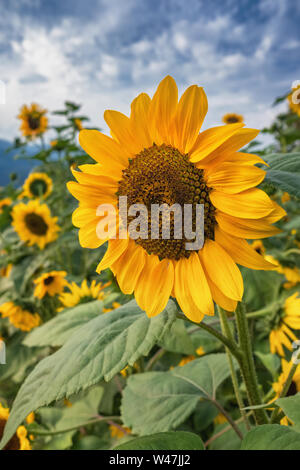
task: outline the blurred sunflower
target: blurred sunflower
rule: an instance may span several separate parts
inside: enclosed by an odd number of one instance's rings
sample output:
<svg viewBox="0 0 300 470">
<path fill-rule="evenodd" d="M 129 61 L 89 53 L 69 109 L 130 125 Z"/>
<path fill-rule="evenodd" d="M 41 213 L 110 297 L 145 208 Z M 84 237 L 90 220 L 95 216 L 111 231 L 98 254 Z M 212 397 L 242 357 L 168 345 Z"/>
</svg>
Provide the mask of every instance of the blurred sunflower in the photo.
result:
<svg viewBox="0 0 300 470">
<path fill-rule="evenodd" d="M 10 206 L 12 203 L 13 202 L 11 198 L 7 197 L 8 198 L 5 198 L 1 200 L 0 201 L 0 214 L 2 213 L 4 208 Z"/>
<path fill-rule="evenodd" d="M 52 181 L 50 177 L 45 173 L 41 173 L 37 172 L 29 175 L 24 183 L 23 188 L 22 197 L 35 198 L 42 197 L 47 198 L 52 191 Z"/>
<path fill-rule="evenodd" d="M 57 294 L 59 294 L 63 291 L 65 286 L 68 284 L 65 278 L 68 272 L 62 271 L 53 271 L 46 273 L 44 273 L 33 281 L 36 286 L 34 290 L 34 296 L 41 299 L 47 294 L 52 297 Z"/>
<path fill-rule="evenodd" d="M 43 134 L 47 129 L 48 124 L 48 120 L 46 116 L 47 110 L 42 108 L 37 104 L 33 103 L 29 106 L 25 105 L 22 106 L 21 111 L 18 117 L 21 121 L 20 129 L 24 137 L 28 137 L 32 139 L 36 138 L 39 135 Z"/>
<path fill-rule="evenodd" d="M 8 318 L 10 323 L 16 328 L 27 332 L 40 325 L 41 320 L 40 317 L 37 313 L 32 313 L 24 309 L 17 305 L 13 302 L 10 301 L 5 303 L 0 306 L 0 313 L 3 318 Z"/>
<path fill-rule="evenodd" d="M 98 266 L 97 272 L 110 267 L 117 279 L 121 289 L 126 294 L 134 293 L 138 304 L 150 317 L 159 314 L 165 307 L 171 294 L 175 297 L 186 316 L 199 323 L 205 314 L 214 315 L 214 301 L 226 310 L 233 311 L 243 295 L 243 280 L 236 263 L 255 269 L 273 269 L 274 267 L 255 251 L 245 240 L 267 237 L 279 233 L 279 229 L 271 225 L 284 215 L 285 211 L 268 197 L 264 191 L 254 188 L 264 180 L 265 172 L 254 164 L 263 162 L 259 156 L 236 152 L 257 135 L 259 131 L 252 129 L 242 129 L 242 123 L 216 127 L 199 132 L 208 108 L 206 96 L 202 88 L 195 85 L 188 88 L 178 103 L 178 93 L 175 81 L 169 75 L 160 84 L 152 100 L 147 94 L 142 93 L 132 102 L 130 118 L 116 111 L 106 111 L 104 117 L 111 130 L 112 139 L 95 130 L 82 130 L 79 136 L 80 144 L 89 155 L 97 161 L 96 165 L 80 165 L 80 171 L 72 170 L 77 182 L 68 182 L 68 190 L 81 202 L 73 215 L 73 224 L 79 228 L 79 241 L 84 248 L 96 248 L 109 240 L 107 252 Z M 110 233 L 104 240 L 97 237 L 96 228 L 101 218 L 95 214 L 99 204 L 110 203 L 118 210 L 118 196 L 127 196 L 128 207 L 136 203 L 143 203 L 149 211 L 148 227 L 151 226 L 151 204 L 192 204 L 194 224 L 196 203 L 203 204 L 205 208 L 204 223 L 204 245 L 200 251 L 186 250 L 187 238 L 152 239 L 150 229 L 147 239 L 110 239 Z"/>
<path fill-rule="evenodd" d="M 265 259 L 275 265 L 276 263 L 276 267 L 275 270 L 279 273 L 284 275 L 286 279 L 287 283 L 286 281 L 283 285 L 285 289 L 289 289 L 295 286 L 299 283 L 300 283 L 300 271 L 298 267 L 297 266 L 293 267 L 293 268 L 281 265 L 272 255 L 265 255 Z"/>
<path fill-rule="evenodd" d="M 287 97 L 290 109 L 300 117 L 300 83 L 299 83 L 296 88 L 292 89 L 291 93 Z"/>
<path fill-rule="evenodd" d="M 57 217 L 52 217 L 49 208 L 46 204 L 42 204 L 37 200 L 31 200 L 27 204 L 21 203 L 15 205 L 12 211 L 12 216 L 13 220 L 12 225 L 18 234 L 21 240 L 28 243 L 31 246 L 37 244 L 41 250 L 49 243 L 57 239 L 59 228 L 57 224 Z"/>
<path fill-rule="evenodd" d="M 81 286 L 77 285 L 75 282 L 67 283 L 67 287 L 69 290 L 69 292 L 63 292 L 59 297 L 60 302 L 62 303 L 63 307 L 68 308 L 75 306 L 79 304 L 88 302 L 96 299 L 101 300 L 104 298 L 104 288 L 107 287 L 108 283 L 104 285 L 101 283 L 97 284 L 94 279 L 91 283 L 89 287 L 85 279 L 81 284 Z"/>
<path fill-rule="evenodd" d="M 243 123 L 244 119 L 245 118 L 241 115 L 240 115 L 233 113 L 228 113 L 223 116 L 222 121 L 226 124 L 232 124 L 239 123 Z"/>
<path fill-rule="evenodd" d="M 292 351 L 292 345 L 291 341 L 297 340 L 297 338 L 291 329 L 300 330 L 300 298 L 298 298 L 298 292 L 289 297 L 285 300 L 284 307 L 279 318 L 279 321 L 275 329 L 270 332 L 269 338 L 271 353 L 275 354 L 277 351 L 280 356 L 284 356 L 283 346 L 285 346 L 288 350 Z"/>
<path fill-rule="evenodd" d="M 281 359 L 281 365 L 282 371 L 278 378 L 277 382 L 273 383 L 272 386 L 275 393 L 275 399 L 279 398 L 287 379 L 293 363 L 289 362 L 285 359 Z M 291 396 L 297 394 L 295 393 L 300 392 L 300 363 L 293 377 L 293 379 L 289 389 L 286 396 Z"/>
<path fill-rule="evenodd" d="M 27 437 L 27 429 L 23 426 L 19 426 L 16 432 L 6 445 L 3 450 L 31 450 L 31 446 L 29 441 Z M 0 402 L 0 440 L 2 439 L 4 428 L 8 419 L 9 415 L 9 408 L 3 407 Z"/>
</svg>

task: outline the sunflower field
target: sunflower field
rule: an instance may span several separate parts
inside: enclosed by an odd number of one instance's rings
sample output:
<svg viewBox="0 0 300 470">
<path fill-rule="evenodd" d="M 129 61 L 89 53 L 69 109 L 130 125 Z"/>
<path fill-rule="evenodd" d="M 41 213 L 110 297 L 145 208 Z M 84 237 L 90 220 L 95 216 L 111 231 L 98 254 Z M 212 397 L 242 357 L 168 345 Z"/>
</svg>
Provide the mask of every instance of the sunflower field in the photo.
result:
<svg viewBox="0 0 300 470">
<path fill-rule="evenodd" d="M 132 101 L 129 117 L 117 111 L 105 111 L 104 118 L 111 131 L 111 136 L 89 126 L 89 118 L 83 115 L 78 104 L 66 101 L 63 109 L 50 112 L 36 103 L 24 105 L 19 112 L 20 130 L 12 148 L 16 159 L 28 159 L 35 165 L 21 186 L 16 174 L 12 174 L 10 183 L 0 189 L 0 428 L 1 448 L 8 450 L 300 450 L 300 85 L 276 100 L 274 105 L 285 102 L 287 107 L 261 135 L 268 135 L 269 144 L 262 144 L 258 130 L 245 126 L 243 116 L 229 113 L 215 127 L 201 130 L 209 104 L 204 89 L 193 84 L 179 98 L 176 82 L 169 75 L 159 83 L 153 98 L 143 92 Z M 176 237 L 174 220 L 168 240 L 162 237 L 162 218 L 157 238 L 150 237 L 151 214 L 139 220 L 139 237 L 121 236 L 121 197 L 126 197 L 128 221 L 137 223 L 130 208 L 139 203 L 150 209 L 151 204 L 191 205 L 193 228 L 196 220 L 196 206 L 202 204 L 204 212 L 203 247 L 191 250 L 186 249 L 190 236 Z M 100 204 L 112 207 L 118 227 L 112 217 L 99 209 Z"/>
</svg>

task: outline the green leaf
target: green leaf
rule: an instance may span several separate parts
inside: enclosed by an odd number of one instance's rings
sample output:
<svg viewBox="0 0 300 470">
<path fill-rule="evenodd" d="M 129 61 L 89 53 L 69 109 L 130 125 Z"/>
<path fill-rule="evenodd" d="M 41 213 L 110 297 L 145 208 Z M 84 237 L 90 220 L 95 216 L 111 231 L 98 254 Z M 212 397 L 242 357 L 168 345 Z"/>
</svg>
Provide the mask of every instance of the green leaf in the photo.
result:
<svg viewBox="0 0 300 470">
<path fill-rule="evenodd" d="M 212 354 L 194 360 L 182 367 L 178 367 L 166 372 L 152 372 L 134 375 L 129 378 L 123 393 L 122 412 L 123 422 L 132 429 L 133 433 L 144 435 L 174 429 L 187 419 L 195 409 L 200 399 L 215 400 L 217 388 L 230 374 L 226 354 Z"/>
<path fill-rule="evenodd" d="M 255 428 L 247 433 L 242 442 L 241 450 L 300 450 L 300 434 L 288 427 L 275 424 L 270 425 L 262 425 Z"/>
<path fill-rule="evenodd" d="M 6 426 L 1 445 L 5 445 L 14 433 L 17 427 L 31 411 L 35 410 L 54 401 L 86 389 L 104 379 L 108 381 L 128 364 L 133 365 L 135 361 L 143 355 L 148 355 L 153 346 L 159 341 L 175 320 L 177 308 L 174 302 L 170 300 L 164 312 L 150 320 L 141 310 L 134 300 L 107 314 L 98 316 L 76 331 L 60 350 L 41 361 L 27 378 L 20 389 L 13 406 Z"/>
<path fill-rule="evenodd" d="M 114 450 L 204 450 L 204 446 L 202 441 L 200 437 L 194 433 L 188 432 L 178 431 L 176 432 L 166 432 L 158 433 L 134 439 L 131 440 L 114 448 Z"/>
<path fill-rule="evenodd" d="M 168 351 L 178 353 L 190 355 L 195 353 L 195 348 L 193 343 L 190 337 L 182 320 L 177 319 L 173 324 L 171 328 L 162 339 L 159 345 Z"/>
<path fill-rule="evenodd" d="M 231 427 L 228 423 L 223 423 L 216 426 L 214 430 L 212 437 L 214 438 L 209 446 L 209 450 L 240 450 L 241 446 L 241 440 L 236 433 Z M 247 432 L 246 427 L 244 423 L 239 423 L 239 429 L 243 434 Z M 221 434 L 221 433 L 226 427 L 228 431 L 225 431 Z M 218 436 L 219 432 L 221 435 Z"/>
<path fill-rule="evenodd" d="M 28 334 L 23 342 L 24 345 L 32 347 L 33 346 L 62 346 L 81 326 L 102 314 L 103 302 L 98 300 L 86 303 L 67 310 L 66 313 L 59 314 L 54 318 L 39 327 L 35 328 Z"/>
<path fill-rule="evenodd" d="M 283 410 L 285 414 L 294 424 L 294 429 L 300 432 L 300 393 L 297 393 L 296 395 L 288 397 L 282 398 L 276 400 L 276 404 Z"/>
<path fill-rule="evenodd" d="M 269 155 L 264 157 L 265 161 L 270 165 L 266 170 L 266 176 L 264 180 L 267 183 L 276 188 L 281 188 L 281 189 L 298 198 L 300 198 L 300 153 L 290 153 L 286 154 L 275 154 Z"/>
<path fill-rule="evenodd" d="M 280 361 L 279 357 L 273 354 L 269 353 L 266 354 L 258 351 L 256 351 L 255 354 L 260 360 L 265 367 L 270 373 L 273 378 L 275 378 L 278 372 L 279 366 L 280 368 Z"/>
</svg>

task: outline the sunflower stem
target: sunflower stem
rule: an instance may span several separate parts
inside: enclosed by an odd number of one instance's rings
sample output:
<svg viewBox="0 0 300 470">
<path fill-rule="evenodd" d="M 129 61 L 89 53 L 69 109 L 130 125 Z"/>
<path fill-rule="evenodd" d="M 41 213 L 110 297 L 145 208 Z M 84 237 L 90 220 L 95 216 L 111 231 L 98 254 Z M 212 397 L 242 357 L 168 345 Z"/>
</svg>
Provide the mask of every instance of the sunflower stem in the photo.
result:
<svg viewBox="0 0 300 470">
<path fill-rule="evenodd" d="M 215 337 L 228 348 L 234 357 L 240 362 L 241 358 L 241 352 L 235 343 L 231 341 L 225 336 L 217 330 L 208 325 L 203 322 L 199 323 L 193 322 L 194 321 L 188 319 L 185 315 L 181 313 L 177 313 L 177 317 L 181 319 L 189 322 L 198 326 L 198 327 L 203 329 L 211 334 Z"/>
<path fill-rule="evenodd" d="M 245 423 L 246 429 L 250 431 L 250 425 L 248 420 L 246 411 L 244 410 L 245 406 L 240 392 L 237 374 L 236 373 L 232 357 L 230 350 L 227 347 L 225 348 L 228 359 L 233 387 L 236 398 L 240 411 L 242 417 Z M 232 333 L 228 321 L 226 312 L 222 308 L 218 307 L 218 309 L 220 320 L 222 331 L 225 336 L 232 341 L 235 341 Z"/>
<path fill-rule="evenodd" d="M 239 345 L 242 352 L 242 356 L 240 364 L 242 375 L 246 386 L 249 402 L 251 406 L 261 405 L 262 403 L 261 397 L 259 391 L 259 386 L 256 373 L 253 354 L 251 341 L 245 309 L 242 303 L 238 303 L 235 313 L 236 321 L 239 339 Z M 258 425 L 268 423 L 268 417 L 264 409 L 254 409 L 254 414 L 255 420 Z"/>
</svg>

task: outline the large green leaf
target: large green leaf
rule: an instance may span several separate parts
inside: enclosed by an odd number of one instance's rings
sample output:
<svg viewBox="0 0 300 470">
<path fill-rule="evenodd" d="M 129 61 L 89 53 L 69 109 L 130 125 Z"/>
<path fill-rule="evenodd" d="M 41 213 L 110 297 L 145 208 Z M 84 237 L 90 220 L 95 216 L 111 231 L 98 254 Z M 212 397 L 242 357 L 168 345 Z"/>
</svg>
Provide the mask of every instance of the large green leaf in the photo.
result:
<svg viewBox="0 0 300 470">
<path fill-rule="evenodd" d="M 271 425 L 265 425 L 259 426 L 248 432 L 244 438 L 242 443 L 241 450 L 300 450 L 300 434 L 288 427 L 275 424 Z"/>
<path fill-rule="evenodd" d="M 30 347 L 37 346 L 62 346 L 75 332 L 79 328 L 86 323 L 102 313 L 103 303 L 102 301 L 98 300 L 86 303 L 67 310 L 66 312 L 58 315 L 43 325 L 34 329 L 28 334 L 23 342 L 25 345 Z"/>
<path fill-rule="evenodd" d="M 173 324 L 170 330 L 164 336 L 160 342 L 160 346 L 167 350 L 167 351 L 190 355 L 195 353 L 195 347 L 192 341 L 190 336 L 187 331 L 184 323 L 181 319 L 177 319 Z"/>
<path fill-rule="evenodd" d="M 172 431 L 170 432 L 166 432 L 158 433 L 133 439 L 129 441 L 114 448 L 114 450 L 204 450 L 204 446 L 202 441 L 200 437 L 194 433 L 181 431 L 176 432 Z"/>
<path fill-rule="evenodd" d="M 300 431 L 300 393 L 297 393 L 296 395 L 288 397 L 282 398 L 276 400 L 276 404 L 283 410 L 286 415 L 294 424 L 294 429 L 298 431 Z"/>
<path fill-rule="evenodd" d="M 292 195 L 297 196 L 295 197 L 300 198 L 300 153 L 290 153 L 288 154 L 275 154 L 264 156 L 264 160 L 270 165 L 266 170 L 266 176 L 264 181 L 276 188 L 278 187 Z"/>
<path fill-rule="evenodd" d="M 215 400 L 217 387 L 230 375 L 226 354 L 213 354 L 196 359 L 182 367 L 178 367 L 166 372 L 150 372 L 131 376 L 123 393 L 122 410 L 123 421 L 134 433 L 142 435 L 171 430 L 183 423 L 195 409 L 199 399 Z"/>
<path fill-rule="evenodd" d="M 143 355 L 147 355 L 155 344 L 159 341 L 175 320 L 177 309 L 173 301 L 169 301 L 165 311 L 151 320 L 141 311 L 134 300 L 108 314 L 98 316 L 76 331 L 60 350 L 41 361 L 27 378 L 20 389 L 13 406 L 5 431 L 1 445 L 5 445 L 13 434 L 18 426 L 30 412 L 61 398 L 77 393 L 103 380 L 109 380 L 128 364 L 133 365 L 136 360 Z"/>
</svg>

